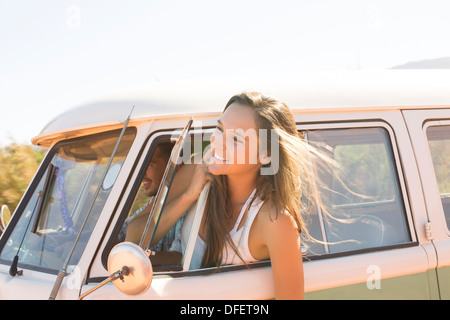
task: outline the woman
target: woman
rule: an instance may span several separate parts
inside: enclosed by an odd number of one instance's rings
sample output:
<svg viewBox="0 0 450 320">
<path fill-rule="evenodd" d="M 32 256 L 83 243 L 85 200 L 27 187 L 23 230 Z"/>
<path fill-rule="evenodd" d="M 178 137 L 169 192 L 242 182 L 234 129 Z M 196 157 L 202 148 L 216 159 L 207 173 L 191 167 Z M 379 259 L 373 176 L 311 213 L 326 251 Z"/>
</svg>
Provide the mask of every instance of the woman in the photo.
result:
<svg viewBox="0 0 450 320">
<path fill-rule="evenodd" d="M 302 181 L 307 181 L 311 148 L 299 138 L 293 116 L 288 107 L 277 99 L 253 92 L 245 92 L 234 96 L 229 100 L 212 136 L 209 153 L 203 164 L 196 165 L 178 173 L 171 194 L 172 200 L 166 209 L 171 213 L 162 215 L 158 232 L 163 232 L 172 226 L 180 215 L 196 202 L 205 184 L 210 181 L 211 185 L 193 259 L 200 259 L 202 267 L 220 266 L 221 264 L 234 263 L 240 259 L 245 263 L 257 260 L 270 259 L 274 278 L 275 298 L 280 299 L 302 299 L 304 295 L 303 268 L 299 232 L 305 231 L 300 212 L 302 187 Z M 271 174 L 262 174 L 264 169 L 273 168 Z"/>
</svg>

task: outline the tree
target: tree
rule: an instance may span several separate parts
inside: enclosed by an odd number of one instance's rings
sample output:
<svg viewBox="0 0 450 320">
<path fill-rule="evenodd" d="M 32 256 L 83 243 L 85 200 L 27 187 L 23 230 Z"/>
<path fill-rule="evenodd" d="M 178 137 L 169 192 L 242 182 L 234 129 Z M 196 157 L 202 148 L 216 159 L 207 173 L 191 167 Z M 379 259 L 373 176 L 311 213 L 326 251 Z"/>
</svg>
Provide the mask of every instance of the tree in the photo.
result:
<svg viewBox="0 0 450 320">
<path fill-rule="evenodd" d="M 6 204 L 13 213 L 27 187 L 34 176 L 44 156 L 44 151 L 37 149 L 30 145 L 25 145 L 13 143 L 5 147 L 0 147 L 0 205 Z"/>
</svg>

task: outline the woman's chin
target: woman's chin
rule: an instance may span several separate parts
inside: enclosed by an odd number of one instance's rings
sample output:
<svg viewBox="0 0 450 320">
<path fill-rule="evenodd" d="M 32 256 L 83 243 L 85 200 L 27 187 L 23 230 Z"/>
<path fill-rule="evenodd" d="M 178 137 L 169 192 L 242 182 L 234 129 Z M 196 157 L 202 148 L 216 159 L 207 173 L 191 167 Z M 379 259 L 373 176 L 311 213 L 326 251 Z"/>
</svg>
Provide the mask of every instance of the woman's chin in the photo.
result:
<svg viewBox="0 0 450 320">
<path fill-rule="evenodd" d="M 208 164 L 208 172 L 212 174 L 213 175 L 222 175 L 226 174 L 228 167 L 228 165 L 227 164 L 223 164 L 211 163 L 212 164 Z"/>
</svg>

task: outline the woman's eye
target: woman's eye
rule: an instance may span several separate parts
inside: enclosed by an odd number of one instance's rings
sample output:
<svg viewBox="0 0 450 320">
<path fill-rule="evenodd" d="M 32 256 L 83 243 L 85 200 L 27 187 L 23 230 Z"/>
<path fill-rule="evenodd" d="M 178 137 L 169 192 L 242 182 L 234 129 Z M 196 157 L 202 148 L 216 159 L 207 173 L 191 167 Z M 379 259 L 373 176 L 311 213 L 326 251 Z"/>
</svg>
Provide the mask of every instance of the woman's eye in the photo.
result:
<svg viewBox="0 0 450 320">
<path fill-rule="evenodd" d="M 237 143 L 241 144 L 245 144 L 245 139 L 235 136 L 234 135 L 233 140 L 236 144 Z"/>
</svg>

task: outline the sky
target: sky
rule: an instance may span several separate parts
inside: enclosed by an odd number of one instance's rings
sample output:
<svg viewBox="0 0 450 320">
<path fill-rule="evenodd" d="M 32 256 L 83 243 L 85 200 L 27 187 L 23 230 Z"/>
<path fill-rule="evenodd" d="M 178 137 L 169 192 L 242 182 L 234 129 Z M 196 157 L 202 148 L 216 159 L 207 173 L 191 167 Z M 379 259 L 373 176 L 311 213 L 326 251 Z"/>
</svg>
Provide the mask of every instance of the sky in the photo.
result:
<svg viewBox="0 0 450 320">
<path fill-rule="evenodd" d="M 257 0 L 182 0 L 0 0 L 0 146 L 15 142 L 28 144 L 50 120 L 62 112 L 97 96 L 123 88 L 151 83 L 210 76 L 314 70 L 372 70 L 387 69 L 413 61 L 450 57 L 450 44 L 448 40 L 450 4 L 449 0 L 313 0 L 279 0 L 273 1 Z"/>
</svg>

